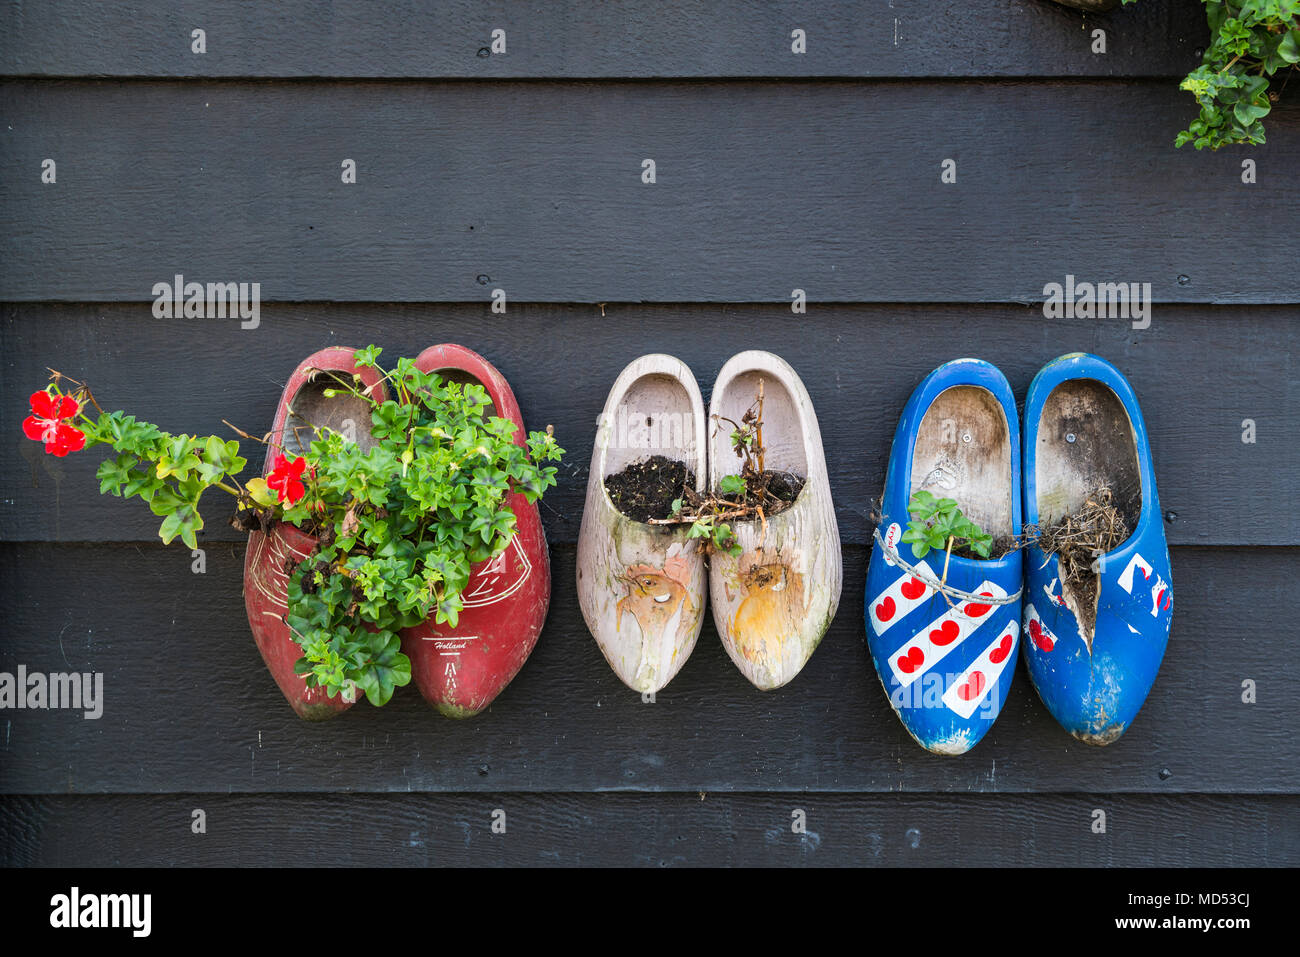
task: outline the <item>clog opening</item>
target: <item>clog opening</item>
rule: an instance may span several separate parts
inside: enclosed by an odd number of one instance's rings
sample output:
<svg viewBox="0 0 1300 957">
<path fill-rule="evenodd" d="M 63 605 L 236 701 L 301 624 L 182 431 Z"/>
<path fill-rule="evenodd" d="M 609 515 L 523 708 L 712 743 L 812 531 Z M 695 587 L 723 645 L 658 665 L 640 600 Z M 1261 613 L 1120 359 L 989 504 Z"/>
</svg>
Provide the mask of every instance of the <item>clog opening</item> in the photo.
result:
<svg viewBox="0 0 1300 957">
<path fill-rule="evenodd" d="M 1077 510 L 1102 488 L 1109 488 L 1130 529 L 1135 528 L 1141 511 L 1142 487 L 1135 432 L 1122 402 L 1110 388 L 1094 379 L 1070 379 L 1055 387 L 1044 403 L 1038 424 L 1035 457 L 1035 477 L 1038 523 L 1046 526 Z"/>
<path fill-rule="evenodd" d="M 1102 499 L 1102 489 L 1109 489 L 1111 502 L 1132 536 L 1141 513 L 1142 487 L 1135 432 L 1127 412 L 1117 395 L 1106 385 L 1094 379 L 1070 379 L 1058 385 L 1045 400 L 1038 423 L 1035 456 L 1035 482 L 1038 525 L 1048 530 L 1067 516 L 1077 516 L 1087 503 Z M 1071 574 L 1057 555 L 1057 567 L 1062 599 L 1077 620 L 1080 636 L 1091 650 L 1101 586 L 1096 571 Z M 1123 546 L 1119 541 L 1110 550 Z"/>
<path fill-rule="evenodd" d="M 725 384 L 723 393 L 713 401 L 714 414 L 738 424 L 755 403 L 759 393 L 760 379 L 763 387 L 762 421 L 763 425 L 762 442 L 766 450 L 764 465 L 765 471 L 790 473 L 802 482 L 808 475 L 805 439 L 796 402 L 788 388 L 769 371 L 752 370 L 738 374 Z M 744 463 L 732 446 L 731 436 L 735 427 L 726 421 L 712 420 L 709 424 L 711 461 L 717 465 L 710 468 L 717 479 L 740 472 Z"/>
<path fill-rule="evenodd" d="M 602 477 L 608 478 L 621 472 L 629 465 L 659 456 L 684 464 L 693 476 L 696 469 L 696 418 L 690 395 L 681 381 L 666 374 L 651 374 L 640 377 L 630 385 L 613 411 Z"/>
<path fill-rule="evenodd" d="M 989 390 L 978 386 L 962 385 L 948 388 L 938 395 L 924 414 L 918 431 L 911 464 L 911 493 L 922 490 L 955 500 L 964 515 L 996 539 L 1013 535 L 1013 497 L 1018 491 L 1013 487 L 1010 432 L 1005 412 L 1001 404 Z"/>
<path fill-rule="evenodd" d="M 299 388 L 290 403 L 281 441 L 286 453 L 296 456 L 305 455 L 322 429 L 330 429 L 352 438 L 364 452 L 377 445 L 370 431 L 371 419 L 371 406 L 364 398 L 342 391 L 332 396 L 325 396 L 326 390 L 341 390 L 352 386 L 351 376 L 341 372 L 319 370 Z"/>
</svg>

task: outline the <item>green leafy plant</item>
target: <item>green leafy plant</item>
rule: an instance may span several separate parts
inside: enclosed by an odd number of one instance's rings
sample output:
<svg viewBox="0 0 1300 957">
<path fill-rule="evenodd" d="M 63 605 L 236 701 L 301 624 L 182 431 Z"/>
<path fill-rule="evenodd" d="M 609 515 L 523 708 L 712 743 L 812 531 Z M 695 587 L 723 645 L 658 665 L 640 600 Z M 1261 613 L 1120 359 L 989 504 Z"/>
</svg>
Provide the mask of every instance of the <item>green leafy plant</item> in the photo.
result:
<svg viewBox="0 0 1300 957">
<path fill-rule="evenodd" d="M 1200 106 L 1200 114 L 1174 141 L 1177 147 L 1190 143 L 1198 150 L 1236 144 L 1263 144 L 1266 138 L 1262 119 L 1268 115 L 1279 94 L 1270 90 L 1270 79 L 1300 65 L 1300 0 L 1205 0 L 1211 37 L 1200 66 L 1181 81 L 1180 88 L 1193 94 Z M 1127 5 L 1137 0 L 1123 0 Z"/>
<path fill-rule="evenodd" d="M 369 403 L 375 445 L 365 452 L 337 431 L 318 429 L 305 456 L 291 457 L 281 448 L 270 475 L 241 484 L 233 477 L 246 465 L 237 442 L 208 437 L 174 436 L 117 411 L 92 419 L 82 410 L 95 400 L 84 386 L 55 372 L 53 387 L 33 396 L 33 415 L 23 430 L 57 455 L 104 443 L 117 454 L 99 467 L 101 492 L 144 499 L 163 520 L 159 533 L 165 543 L 179 537 L 192 548 L 203 525 L 198 502 L 208 488 L 217 487 L 237 498 L 236 527 L 254 531 L 284 521 L 319 537 L 315 551 L 295 568 L 289 580 L 287 625 L 304 652 L 294 669 L 312 686 L 354 701 L 358 688 L 377 706 L 410 681 L 410 662 L 400 650 L 399 631 L 429 618 L 456 626 L 472 565 L 502 553 L 515 534 L 515 518 L 507 496 L 516 491 L 533 503 L 557 482 L 554 463 L 563 456 L 550 430 L 530 433 L 523 448 L 513 442 L 514 422 L 484 413 L 491 402 L 482 386 L 447 381 L 403 358 L 386 377 L 397 397 L 379 402 L 354 378 L 331 373 L 337 384 L 324 395 L 349 394 Z M 358 367 L 376 368 L 380 350 L 372 346 L 355 354 Z M 63 380 L 80 387 L 67 396 L 58 389 Z"/>
<path fill-rule="evenodd" d="M 987 559 L 990 555 L 993 544 L 992 536 L 984 532 L 981 527 L 964 516 L 955 500 L 948 498 L 939 498 L 924 490 L 919 490 L 910 497 L 908 508 L 910 517 L 907 530 L 901 535 L 901 541 L 910 544 L 916 559 L 924 558 L 931 550 L 944 550 L 945 559 L 941 582 L 945 582 L 953 547 L 965 544 L 973 553 Z"/>
</svg>

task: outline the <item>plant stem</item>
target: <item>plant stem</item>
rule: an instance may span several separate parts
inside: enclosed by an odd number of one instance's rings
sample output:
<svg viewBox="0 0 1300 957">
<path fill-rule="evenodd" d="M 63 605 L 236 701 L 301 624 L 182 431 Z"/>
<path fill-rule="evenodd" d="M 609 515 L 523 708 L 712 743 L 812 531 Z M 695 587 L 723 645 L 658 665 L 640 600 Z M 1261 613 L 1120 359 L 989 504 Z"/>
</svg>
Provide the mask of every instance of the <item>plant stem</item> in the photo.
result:
<svg viewBox="0 0 1300 957">
<path fill-rule="evenodd" d="M 941 578 L 941 585 L 946 585 L 946 577 L 949 565 L 949 561 L 951 556 L 951 551 L 954 540 L 954 536 L 949 536 L 947 542 L 945 556 L 945 561 Z"/>
</svg>

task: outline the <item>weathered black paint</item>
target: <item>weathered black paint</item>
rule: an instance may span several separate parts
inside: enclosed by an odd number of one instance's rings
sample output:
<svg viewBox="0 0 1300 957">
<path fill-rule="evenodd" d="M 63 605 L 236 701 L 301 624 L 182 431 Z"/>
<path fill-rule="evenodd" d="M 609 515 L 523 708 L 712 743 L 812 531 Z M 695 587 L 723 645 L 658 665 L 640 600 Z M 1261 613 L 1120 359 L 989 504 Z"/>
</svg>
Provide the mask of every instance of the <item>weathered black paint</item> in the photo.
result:
<svg viewBox="0 0 1300 957">
<path fill-rule="evenodd" d="M 710 620 L 683 671 L 650 704 L 618 682 L 589 635 L 574 599 L 574 549 L 552 550 L 555 596 L 546 628 L 529 662 L 487 713 L 462 723 L 440 717 L 408 686 L 381 710 L 364 704 L 322 725 L 303 723 L 290 710 L 265 669 L 249 634 L 240 591 L 243 548 L 227 544 L 208 549 L 205 575 L 193 575 L 188 550 L 153 546 L 0 545 L 0 593 L 32 597 L 10 608 L 0 670 L 104 671 L 104 716 L 91 722 L 78 713 L 17 711 L 0 714 L 4 790 L 23 793 L 220 791 L 590 791 L 619 790 L 1182 792 L 1294 792 L 1300 757 L 1292 717 L 1300 660 L 1279 652 L 1260 624 L 1287 618 L 1290 586 L 1300 573 L 1300 549 L 1175 548 L 1176 613 L 1167 659 L 1145 709 L 1119 744 L 1100 750 L 1075 741 L 1054 723 L 1020 669 L 999 723 L 972 754 L 950 760 L 929 755 L 912 743 L 891 711 L 865 650 L 861 598 L 867 549 L 846 547 L 844 598 L 833 626 L 806 668 L 786 688 L 766 693 L 755 690 L 726 658 Z M 1257 704 L 1242 703 L 1242 680 L 1257 681 Z"/>
<path fill-rule="evenodd" d="M 1130 10 L 1086 17 L 1043 0 L 985 0 L 977 12 L 964 0 L 895 0 L 885 3 L 734 2 L 694 0 L 667 5 L 626 0 L 566 4 L 545 0 L 439 0 L 332 0 L 326 16 L 311 0 L 215 4 L 184 0 L 155 5 L 86 3 L 81 0 L 39 4 L 8 0 L 0 4 L 0 71 L 9 75 L 187 77 L 580 78 L 1094 76 L 1176 76 L 1192 69 L 1208 34 L 1203 8 L 1189 0 L 1145 0 Z M 492 30 L 505 30 L 505 54 L 489 55 Z M 204 28 L 207 52 L 199 56 L 192 51 L 192 30 Z M 792 54 L 792 30 L 805 30 L 806 54 Z M 1106 30 L 1106 54 L 1094 54 L 1092 30 Z"/>
<path fill-rule="evenodd" d="M 678 4 L 437 3 L 130 4 L 0 2 L 0 350 L 5 388 L 0 413 L 0 668 L 105 671 L 105 716 L 0 711 L 0 865 L 286 863 L 314 838 L 313 862 L 376 864 L 1300 864 L 1290 604 L 1300 553 L 1291 489 L 1300 465 L 1295 375 L 1300 289 L 1288 236 L 1297 218 L 1300 111 L 1288 97 L 1267 119 L 1268 146 L 1203 155 L 1171 146 L 1196 109 L 1176 79 L 1195 65 L 1207 34 L 1201 3 L 1154 0 L 1089 17 L 1044 1 Z M 145 508 L 94 495 L 94 455 L 53 461 L 17 432 L 47 364 L 87 380 L 101 397 L 178 431 L 265 428 L 287 372 L 320 345 L 378 343 L 397 356 L 445 340 L 479 349 L 511 379 L 532 427 L 554 422 L 570 457 L 543 512 L 554 548 L 555 601 L 537 653 L 489 713 L 459 725 L 439 717 L 408 687 L 384 710 L 364 705 L 320 727 L 294 719 L 256 655 L 240 601 L 241 543 L 214 500 L 204 537 L 207 573 L 195 576 L 187 549 L 161 547 Z M 1118 745 L 1090 750 L 1056 728 L 1020 671 L 1001 722 L 970 756 L 940 760 L 915 748 L 889 710 L 863 647 L 861 594 L 870 501 L 878 491 L 898 412 L 915 382 L 939 362 L 967 353 L 997 362 L 1020 394 L 1042 362 L 1076 348 L 1108 356 L 1133 379 L 1148 419 L 1173 556 L 1177 607 L 1169 654 L 1146 709 Z M 806 381 L 820 414 L 845 548 L 846 591 L 835 625 L 803 674 L 780 692 L 757 693 L 725 659 L 710 624 L 682 674 L 649 705 L 614 679 L 582 624 L 573 591 L 573 554 L 595 416 L 622 364 L 649 350 L 680 354 L 707 388 L 730 353 L 753 345 L 786 355 Z M 151 318 L 152 287 L 180 272 L 189 280 L 262 282 L 262 326 Z M 1042 287 L 1070 273 L 1084 280 L 1150 282 L 1156 304 L 1148 330 L 1116 320 L 1044 320 Z M 484 56 L 492 28 L 506 29 L 508 53 Z M 495 807 L 510 813 L 508 841 L 488 830 Z M 808 811 L 808 836 L 790 834 L 792 808 Z M 192 808 L 208 809 L 208 834 L 190 834 Z M 498 286 L 510 297 L 505 317 L 485 305 Z M 343 158 L 359 162 L 356 186 L 339 182 Z M 806 317 L 787 307 L 796 286 L 810 297 Z M 808 54 L 790 54 L 792 29 L 807 30 Z M 44 158 L 58 161 L 58 184 L 39 182 Z M 1108 835 L 1090 833 L 1096 807 L 1108 810 Z M 957 184 L 940 183 L 940 163 L 957 160 Z M 639 181 L 645 157 L 657 160 L 657 184 Z M 1242 159 L 1257 161 L 1257 184 L 1241 183 Z M 189 51 L 193 28 L 206 30 L 207 53 Z M 1257 704 L 1241 702 L 1245 680 L 1257 682 Z"/>
<path fill-rule="evenodd" d="M 1218 242 L 1228 223 L 1296 222 L 1300 213 L 1293 173 L 1300 165 L 1300 107 L 1280 105 L 1268 118 L 1268 146 L 1249 151 L 1258 164 L 1256 184 L 1242 184 L 1241 154 L 1174 151 L 1173 138 L 1195 114 L 1194 103 L 1169 80 L 1061 82 L 466 82 L 19 81 L 0 87 L 0 154 L 8 219 L 19 227 L 0 236 L 0 300 L 147 301 L 178 272 L 195 282 L 260 282 L 262 301 L 487 301 L 497 287 L 513 302 L 788 302 L 798 287 L 814 302 L 1032 302 L 1069 273 L 1090 282 L 1149 282 L 1155 302 L 1300 302 L 1292 248 L 1265 229 L 1243 229 Z M 58 184 L 40 182 L 44 157 L 58 161 Z M 341 183 L 342 160 L 357 160 L 357 183 Z M 945 159 L 957 162 L 957 182 L 940 182 Z M 642 162 L 656 161 L 656 183 L 642 183 Z"/>
<path fill-rule="evenodd" d="M 925 866 L 945 868 L 994 865 L 1099 867 L 1294 866 L 1300 863 L 1300 844 L 1294 824 L 1300 804 L 1296 796 L 1223 796 L 1085 794 L 1039 795 L 994 794 L 898 795 L 706 793 L 581 794 L 484 792 L 475 794 L 307 795 L 168 794 L 99 798 L 80 796 L 0 798 L 0 866 L 173 866 L 182 862 L 200 866 L 347 863 L 373 867 L 521 865 L 568 866 Z M 206 834 L 190 833 L 195 808 L 206 811 Z M 1092 833 L 1093 811 L 1106 811 L 1106 834 Z M 795 809 L 804 811 L 807 833 L 791 832 Z M 506 833 L 491 833 L 492 814 L 505 812 Z"/>
<path fill-rule="evenodd" d="M 1133 381 L 1148 422 L 1169 541 L 1179 544 L 1300 545 L 1300 518 L 1293 508 L 1260 508 L 1260 501 L 1285 502 L 1300 464 L 1300 406 L 1294 399 L 1294 345 L 1300 332 L 1300 307 L 1156 306 L 1150 328 L 1139 332 L 1122 320 L 1047 320 L 1038 305 L 811 306 L 803 317 L 782 306 L 641 305 L 591 306 L 511 305 L 503 317 L 482 304 L 290 304 L 265 307 L 259 329 L 241 331 L 236 320 L 155 320 L 147 304 L 16 305 L 0 308 L 0 346 L 17 400 L 0 406 L 0 435 L 18 436 L 26 390 L 42 385 L 49 365 L 90 383 L 101 402 L 128 410 L 171 431 L 213 432 L 234 438 L 222 418 L 258 435 L 269 428 L 284 380 L 307 354 L 325 345 L 383 345 L 386 359 L 413 355 L 440 341 L 460 342 L 485 354 L 512 382 L 530 429 L 553 424 L 567 455 L 557 488 L 548 494 L 541 511 L 551 543 L 576 543 L 595 424 L 609 388 L 626 362 L 647 351 L 677 354 L 692 367 L 707 395 L 718 369 L 742 345 L 771 349 L 787 358 L 804 379 L 818 412 L 843 541 L 858 545 L 870 540 L 870 504 L 879 494 L 898 415 L 913 387 L 935 365 L 966 353 L 999 364 L 1021 398 L 1040 365 L 1069 350 L 1093 351 L 1114 361 Z M 24 439 L 0 444 L 0 540 L 143 541 L 155 539 L 158 522 L 144 505 L 97 496 L 98 453 L 55 460 Z M 244 537 L 227 526 L 227 497 L 210 491 L 205 540 L 242 541 Z M 1255 444 L 1242 443 L 1243 419 L 1256 421 Z"/>
</svg>

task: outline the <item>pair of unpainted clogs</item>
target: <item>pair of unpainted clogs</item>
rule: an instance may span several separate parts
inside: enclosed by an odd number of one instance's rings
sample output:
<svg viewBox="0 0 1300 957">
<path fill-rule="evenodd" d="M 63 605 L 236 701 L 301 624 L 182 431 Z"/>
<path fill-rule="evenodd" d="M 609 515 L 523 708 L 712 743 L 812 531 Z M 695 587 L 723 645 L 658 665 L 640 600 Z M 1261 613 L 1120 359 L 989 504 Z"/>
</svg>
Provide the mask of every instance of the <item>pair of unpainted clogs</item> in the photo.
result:
<svg viewBox="0 0 1300 957">
<path fill-rule="evenodd" d="M 586 624 L 613 670 L 630 687 L 645 694 L 661 690 L 680 670 L 695 646 L 704 620 L 706 584 L 716 629 L 731 660 L 754 685 L 767 691 L 788 683 L 808 661 L 836 613 L 842 585 L 842 556 L 817 418 L 804 384 L 785 361 L 767 352 L 746 351 L 726 362 L 714 383 L 707 419 L 701 392 L 689 368 L 673 356 L 645 355 L 626 367 L 610 391 L 597 429 L 577 555 L 577 592 Z M 791 505 L 769 517 L 729 521 L 742 552 L 737 556 L 717 551 L 709 557 L 685 524 L 655 525 L 634 520 L 616 506 L 605 483 L 632 464 L 658 456 L 685 463 L 697 492 L 716 489 L 723 477 L 741 471 L 730 435 L 761 393 L 765 469 L 792 474 L 804 482 Z"/>
<path fill-rule="evenodd" d="M 468 717 L 484 710 L 516 674 L 533 649 L 544 624 L 550 600 L 549 556 L 537 506 L 515 492 L 507 499 L 516 517 L 516 534 L 503 553 L 472 568 L 457 626 L 436 625 L 432 619 L 401 633 L 402 649 L 411 661 L 414 681 L 428 702 L 449 717 Z M 323 688 L 308 688 L 303 677 L 294 673 L 294 665 L 303 653 L 287 626 L 287 585 L 294 568 L 314 551 L 317 539 L 292 525 L 279 523 L 269 531 L 250 533 L 244 572 L 244 594 L 250 626 L 260 652 L 282 692 L 299 716 L 311 720 L 329 718 L 351 706 L 342 696 L 329 697 Z M 382 403 L 387 396 L 382 376 L 375 368 L 356 367 L 353 349 L 335 347 L 319 351 L 299 364 L 280 397 L 262 475 L 269 474 L 277 454 L 303 455 L 319 428 L 352 434 L 363 451 L 372 446 L 370 405 L 355 396 L 324 393 L 336 383 L 330 374 L 357 375 L 372 397 Z M 484 416 L 497 415 L 515 423 L 514 441 L 523 447 L 527 435 L 513 391 L 498 370 L 477 353 L 458 345 L 438 345 L 425 350 L 415 361 L 421 371 L 438 373 L 446 380 L 482 385 L 492 401 Z"/>
<path fill-rule="evenodd" d="M 983 738 L 1007 699 L 1023 627 L 1026 666 L 1044 704 L 1063 727 L 1085 743 L 1108 744 L 1131 723 L 1152 685 L 1168 640 L 1172 603 L 1170 566 L 1146 431 L 1133 389 L 1116 367 L 1095 356 L 1073 353 L 1046 365 L 1030 385 L 1024 413 L 1023 483 L 1020 422 L 1011 388 L 1000 371 L 982 360 L 962 359 L 940 366 L 918 386 L 904 409 L 893 444 L 866 584 L 867 641 L 887 697 L 910 734 L 928 751 L 961 754 Z M 654 453 L 688 464 L 700 492 L 736 469 L 725 419 L 738 422 L 764 380 L 767 466 L 796 473 L 808 480 L 790 508 L 763 524 L 750 519 L 736 524 L 741 557 L 715 553 L 708 561 L 708 585 L 716 627 L 729 656 L 756 687 L 771 690 L 791 680 L 806 663 L 835 615 L 842 577 L 840 548 L 817 421 L 803 383 L 785 362 L 767 353 L 745 352 L 726 363 L 715 384 L 707 422 L 695 378 L 679 360 L 656 354 L 629 364 L 610 392 L 597 432 L 578 554 L 578 595 L 587 624 L 613 669 L 628 686 L 644 693 L 659 690 L 679 671 L 696 643 L 703 619 L 705 556 L 684 527 L 637 522 L 615 507 L 604 480 Z M 1057 558 L 1034 544 L 983 560 L 933 553 L 919 559 L 903 539 L 912 494 L 921 490 L 956 501 L 966 516 L 998 539 L 1020 537 L 1027 522 L 1043 527 L 1077 510 L 1104 487 L 1128 510 L 1132 526 L 1125 541 L 1095 558 L 1091 593 L 1065 581 Z"/>
</svg>

